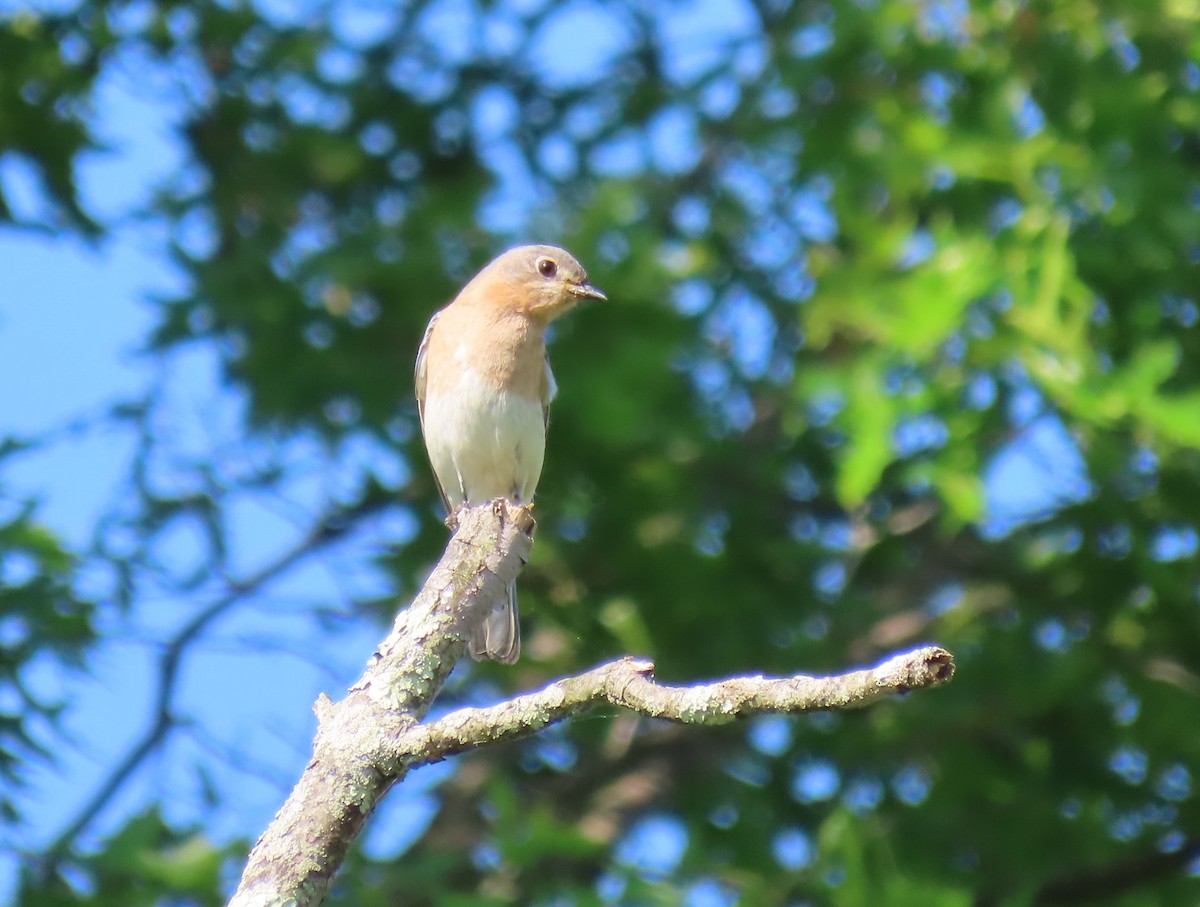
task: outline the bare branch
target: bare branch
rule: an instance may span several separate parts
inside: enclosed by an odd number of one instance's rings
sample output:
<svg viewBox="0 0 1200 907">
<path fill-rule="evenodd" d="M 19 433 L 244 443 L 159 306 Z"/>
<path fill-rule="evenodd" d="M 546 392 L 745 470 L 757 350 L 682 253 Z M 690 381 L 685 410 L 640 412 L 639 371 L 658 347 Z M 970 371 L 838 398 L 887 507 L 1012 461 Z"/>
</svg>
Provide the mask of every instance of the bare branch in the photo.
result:
<svg viewBox="0 0 1200 907">
<path fill-rule="evenodd" d="M 486 744 L 525 736 L 603 703 L 627 708 L 646 716 L 689 724 L 716 725 L 767 712 L 798 713 L 821 710 L 858 708 L 898 693 L 943 684 L 953 676 L 954 667 L 951 653 L 937 647 L 925 647 L 891 657 L 874 668 L 826 677 L 798 675 L 785 678 L 741 677 L 700 685 L 682 687 L 657 684 L 652 678 L 653 665 L 649 661 L 626 657 L 492 707 L 461 709 L 433 722 L 412 728 L 399 739 L 397 757 L 408 767 L 431 762 Z"/>
<path fill-rule="evenodd" d="M 399 613 L 389 635 L 376 650 L 366 670 L 344 699 L 334 705 L 323 695 L 314 706 L 319 722 L 313 757 L 290 795 L 253 849 L 230 907 L 261 907 L 286 904 L 299 907 L 318 904 L 324 898 L 330 880 L 367 817 L 385 792 L 403 773 L 386 767 L 398 764 L 396 742 L 424 716 L 464 649 L 472 626 L 518 575 L 531 549 L 533 521 L 528 508 L 509 508 L 502 500 L 461 512 L 457 528 L 442 558 L 411 605 Z"/>
<path fill-rule="evenodd" d="M 228 907 L 307 906 L 319 904 L 349 847 L 383 794 L 412 768 L 489 743 L 521 737 L 605 702 L 652 717 L 693 724 L 722 724 L 754 714 L 856 708 L 897 693 L 944 683 L 953 675 L 953 660 L 947 651 L 931 646 L 893 657 L 871 669 L 823 678 L 800 675 L 784 678 L 742 677 L 691 687 L 664 686 L 652 680 L 650 662 L 626 657 L 492 707 L 460 709 L 425 725 L 419 724 L 465 647 L 471 628 L 518 574 L 530 551 L 533 522 L 528 510 L 497 502 L 461 512 L 456 532 L 437 567 L 413 603 L 397 617 L 391 633 L 379 647 L 365 673 L 336 705 L 323 695 L 314 706 L 319 722 L 312 759 L 285 803 L 251 853 L 240 884 Z"/>
</svg>

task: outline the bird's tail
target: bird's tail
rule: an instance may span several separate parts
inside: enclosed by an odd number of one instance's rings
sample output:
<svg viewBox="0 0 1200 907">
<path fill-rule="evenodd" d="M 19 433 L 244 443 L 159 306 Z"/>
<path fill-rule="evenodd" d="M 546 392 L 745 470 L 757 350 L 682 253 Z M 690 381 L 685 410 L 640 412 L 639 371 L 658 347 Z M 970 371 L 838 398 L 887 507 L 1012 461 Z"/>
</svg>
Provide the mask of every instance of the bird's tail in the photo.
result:
<svg viewBox="0 0 1200 907">
<path fill-rule="evenodd" d="M 508 587 L 506 596 L 497 601 L 491 608 L 482 622 L 475 631 L 469 643 L 468 650 L 473 659 L 480 660 L 491 658 L 506 664 L 511 664 L 518 660 L 520 649 L 520 635 L 518 618 L 516 588 L 515 584 Z"/>
</svg>

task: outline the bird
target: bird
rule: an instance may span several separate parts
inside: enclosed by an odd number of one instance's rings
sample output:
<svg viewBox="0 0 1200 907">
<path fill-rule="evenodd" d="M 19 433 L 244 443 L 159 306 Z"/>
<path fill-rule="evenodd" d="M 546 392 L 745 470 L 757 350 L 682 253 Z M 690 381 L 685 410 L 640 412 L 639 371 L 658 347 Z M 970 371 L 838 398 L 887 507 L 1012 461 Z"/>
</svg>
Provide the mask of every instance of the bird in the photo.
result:
<svg viewBox="0 0 1200 907">
<path fill-rule="evenodd" d="M 557 390 L 545 345 L 545 332 L 550 323 L 585 300 L 606 300 L 605 294 L 589 283 L 585 269 L 567 250 L 551 245 L 525 245 L 508 250 L 491 261 L 448 304 L 433 315 L 421 340 L 415 366 L 415 390 L 423 439 L 438 489 L 451 521 L 460 508 L 503 498 L 518 504 L 531 504 L 542 472 L 549 408 Z M 510 585 L 504 597 L 493 604 L 468 641 L 468 652 L 474 660 L 492 659 L 510 665 L 520 657 L 520 638 L 515 585 Z"/>
</svg>

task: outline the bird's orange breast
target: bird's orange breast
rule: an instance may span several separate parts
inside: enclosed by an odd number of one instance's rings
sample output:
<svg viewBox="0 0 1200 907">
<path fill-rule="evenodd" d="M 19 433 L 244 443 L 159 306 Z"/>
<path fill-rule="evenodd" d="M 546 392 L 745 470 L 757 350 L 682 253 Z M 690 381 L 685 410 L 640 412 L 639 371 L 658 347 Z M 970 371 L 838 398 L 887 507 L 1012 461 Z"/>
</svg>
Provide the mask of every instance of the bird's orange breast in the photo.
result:
<svg viewBox="0 0 1200 907">
<path fill-rule="evenodd" d="M 429 342 L 427 357 L 427 394 L 441 394 L 452 392 L 462 370 L 469 368 L 475 372 L 479 381 L 496 389 L 537 401 L 541 401 L 545 351 L 542 329 L 523 314 L 496 308 L 464 305 L 459 301 L 440 312 Z"/>
</svg>

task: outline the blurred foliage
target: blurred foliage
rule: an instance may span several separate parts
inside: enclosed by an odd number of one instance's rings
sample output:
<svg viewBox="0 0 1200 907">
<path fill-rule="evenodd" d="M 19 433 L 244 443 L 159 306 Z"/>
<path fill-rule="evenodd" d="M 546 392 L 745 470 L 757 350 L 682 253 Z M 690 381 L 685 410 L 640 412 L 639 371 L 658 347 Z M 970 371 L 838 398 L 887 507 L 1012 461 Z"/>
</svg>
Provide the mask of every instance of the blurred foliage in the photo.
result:
<svg viewBox="0 0 1200 907">
<path fill-rule="evenodd" d="M 76 559 L 39 520 L 33 502 L 14 500 L 0 492 L 0 687 L 6 696 L 0 714 L 0 827 L 20 821 L 20 793 L 27 761 L 51 758 L 43 731 L 54 728 L 66 703 L 28 677 L 35 665 L 64 671 L 79 666 L 86 648 L 94 639 L 93 604 L 74 592 Z"/>
<path fill-rule="evenodd" d="M 521 664 L 470 675 L 514 691 L 627 651 L 651 654 L 663 679 L 835 669 L 930 639 L 955 652 L 960 670 L 951 687 L 857 713 L 705 731 L 645 725 L 623 716 L 581 721 L 526 744 L 471 755 L 439 789 L 439 808 L 424 835 L 395 861 L 353 855 L 330 900 L 350 904 L 790 904 L 1195 903 L 1200 836 L 1194 777 L 1200 752 L 1197 533 L 1200 509 L 1200 9 L 1182 0 L 1060 0 L 570 4 L 425 2 L 396 8 L 319 5 L 297 20 L 242 4 L 89 2 L 64 15 L 19 14 L 0 29 L 0 150 L 35 162 L 57 228 L 92 229 L 71 182 L 72 162 L 95 141 L 83 107 L 106 61 L 133 47 L 173 88 L 186 166 L 154 196 L 189 291 L 159 302 L 153 356 L 201 343 L 219 351 L 226 381 L 249 401 L 245 430 L 282 446 L 318 438 L 334 452 L 363 437 L 399 450 L 412 472 L 395 501 L 420 519 L 418 536 L 383 560 L 399 591 L 411 590 L 444 541 L 409 397 L 409 367 L 426 319 L 493 252 L 520 239 L 560 242 L 576 253 L 611 299 L 556 326 L 552 349 L 560 384 L 539 498 L 539 544 L 522 581 L 528 642 Z M 214 852 L 184 839 L 146 860 L 144 835 L 171 835 L 143 815 L 76 867 L 86 884 L 26 875 L 21 903 L 99 902 L 113 873 L 128 880 L 114 904 L 209 902 Z M 38 645 L 84 645 L 86 610 L 46 619 L 59 561 L 47 557 L 20 614 L 43 613 Z M 0 540 L 5 552 L 30 544 L 23 515 Z M 220 464 L 202 506 L 220 526 Z M 280 482 L 274 466 L 236 481 Z M 382 619 L 391 598 L 361 606 Z"/>
</svg>

